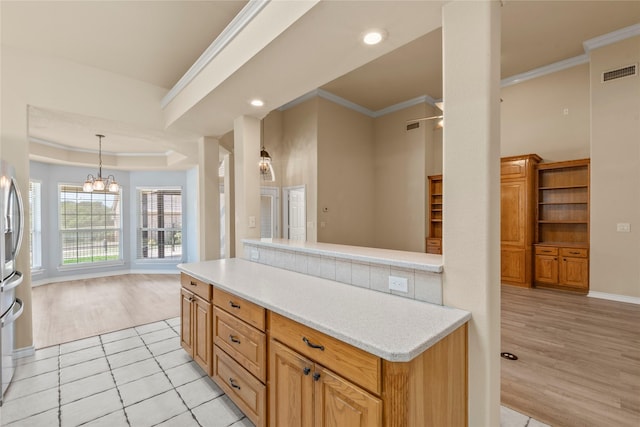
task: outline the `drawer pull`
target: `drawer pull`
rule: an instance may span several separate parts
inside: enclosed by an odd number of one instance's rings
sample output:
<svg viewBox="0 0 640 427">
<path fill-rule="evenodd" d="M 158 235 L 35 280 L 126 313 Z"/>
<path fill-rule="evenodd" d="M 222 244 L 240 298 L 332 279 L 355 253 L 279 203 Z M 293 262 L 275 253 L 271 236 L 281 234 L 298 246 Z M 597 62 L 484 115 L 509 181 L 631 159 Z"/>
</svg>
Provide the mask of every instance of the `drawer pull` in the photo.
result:
<svg viewBox="0 0 640 427">
<path fill-rule="evenodd" d="M 238 385 L 233 378 L 229 378 L 229 382 L 232 388 L 233 387 L 235 389 L 240 390 L 241 388 L 242 387 Z"/>
<path fill-rule="evenodd" d="M 578 255 L 582 253 L 581 252 L 571 251 L 569 253 L 574 255 Z"/>
<path fill-rule="evenodd" d="M 193 282 L 195 281 L 190 281 L 190 285 L 193 286 L 197 286 L 197 283 Z"/>
<path fill-rule="evenodd" d="M 321 375 L 319 374 L 321 373 L 317 373 L 317 372 L 313 374 L 313 377 L 314 381 L 319 381 Z"/>
<path fill-rule="evenodd" d="M 242 343 L 241 342 L 239 339 L 232 335 L 229 335 L 229 338 L 231 342 L 238 344 Z"/>
<path fill-rule="evenodd" d="M 189 297 L 188 300 L 190 302 L 194 301 L 196 299 L 192 297 Z"/>
<path fill-rule="evenodd" d="M 553 251 L 549 250 L 542 250 L 543 253 L 550 253 Z"/>
<path fill-rule="evenodd" d="M 303 374 L 306 376 L 308 376 L 311 370 L 311 368 L 307 367 L 305 367 L 303 371 Z"/>
<path fill-rule="evenodd" d="M 316 349 L 320 349 L 318 350 L 324 351 L 325 347 L 323 345 L 319 345 L 311 343 L 306 337 L 303 337 L 302 340 L 305 343 L 310 347 Z"/>
<path fill-rule="evenodd" d="M 234 301 L 229 301 L 229 304 L 231 308 L 236 309 L 240 309 L 240 305 L 233 302 Z"/>
</svg>

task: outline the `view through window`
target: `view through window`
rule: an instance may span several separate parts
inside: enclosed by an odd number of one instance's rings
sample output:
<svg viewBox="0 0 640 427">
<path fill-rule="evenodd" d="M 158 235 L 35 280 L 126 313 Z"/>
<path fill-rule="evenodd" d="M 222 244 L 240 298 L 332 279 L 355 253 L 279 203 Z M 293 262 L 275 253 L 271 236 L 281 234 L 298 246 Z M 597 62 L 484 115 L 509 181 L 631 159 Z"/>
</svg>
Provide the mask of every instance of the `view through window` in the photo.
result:
<svg viewBox="0 0 640 427">
<path fill-rule="evenodd" d="M 29 180 L 29 199 L 30 245 L 30 266 L 32 270 L 36 270 L 42 267 L 41 231 L 41 182 L 32 180 Z"/>
<path fill-rule="evenodd" d="M 182 201 L 181 188 L 138 188 L 139 224 L 137 242 L 137 259 L 153 259 L 176 260 L 182 259 Z"/>
<path fill-rule="evenodd" d="M 122 260 L 121 249 L 122 224 L 121 219 L 121 189 L 117 194 L 106 191 L 83 192 L 81 185 L 59 185 L 60 236 L 62 265 L 67 265 L 106 262 L 106 261 Z"/>
</svg>

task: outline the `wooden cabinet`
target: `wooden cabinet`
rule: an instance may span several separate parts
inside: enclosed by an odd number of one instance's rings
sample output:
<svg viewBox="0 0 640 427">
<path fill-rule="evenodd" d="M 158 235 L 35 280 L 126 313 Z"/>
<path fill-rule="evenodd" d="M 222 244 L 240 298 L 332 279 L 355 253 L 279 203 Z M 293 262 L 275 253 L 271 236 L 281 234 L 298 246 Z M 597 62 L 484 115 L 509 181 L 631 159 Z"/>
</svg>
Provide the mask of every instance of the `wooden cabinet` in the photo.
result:
<svg viewBox="0 0 640 427">
<path fill-rule="evenodd" d="M 426 240 L 426 253 L 442 254 L 442 232 L 443 210 L 443 182 L 442 175 L 433 175 L 428 177 L 429 186 L 428 208 L 429 219 L 428 236 Z"/>
<path fill-rule="evenodd" d="M 303 356 L 273 339 L 270 344 L 270 400 L 275 403 L 271 408 L 270 425 L 281 427 L 315 426 L 374 427 L 382 426 L 382 400 L 324 367 Z"/>
<path fill-rule="evenodd" d="M 257 427 L 263 427 L 267 425 L 266 396 L 267 362 L 266 337 L 265 322 L 266 310 L 262 307 L 231 294 L 218 288 L 214 288 L 213 293 L 214 303 L 213 334 L 214 350 L 213 373 L 212 378 L 225 392 L 253 423 Z"/>
<path fill-rule="evenodd" d="M 501 165 L 501 282 L 509 284 L 526 287 L 530 287 L 532 282 L 532 245 L 534 241 L 535 195 L 535 166 L 541 161 L 540 157 L 534 154 L 502 158 Z"/>
<path fill-rule="evenodd" d="M 378 427 L 467 426 L 467 328 L 465 324 L 409 362 L 389 362 L 285 317 L 268 311 L 268 321 L 270 334 L 269 349 L 269 415 L 271 427 L 312 426 L 357 427 L 361 426 Z"/>
<path fill-rule="evenodd" d="M 588 272 L 589 264 L 589 184 L 590 180 L 589 159 L 540 164 L 537 173 L 536 256 L 535 280 L 537 285 L 555 287 L 582 292 L 587 292 L 589 288 Z M 554 250 L 553 260 L 548 252 Z"/>
<path fill-rule="evenodd" d="M 211 332 L 212 320 L 211 286 L 188 276 L 182 273 L 181 282 L 183 286 L 181 290 L 181 345 L 194 360 L 210 375 L 212 372 L 212 336 Z M 185 285 L 190 287 L 188 290 Z"/>
</svg>

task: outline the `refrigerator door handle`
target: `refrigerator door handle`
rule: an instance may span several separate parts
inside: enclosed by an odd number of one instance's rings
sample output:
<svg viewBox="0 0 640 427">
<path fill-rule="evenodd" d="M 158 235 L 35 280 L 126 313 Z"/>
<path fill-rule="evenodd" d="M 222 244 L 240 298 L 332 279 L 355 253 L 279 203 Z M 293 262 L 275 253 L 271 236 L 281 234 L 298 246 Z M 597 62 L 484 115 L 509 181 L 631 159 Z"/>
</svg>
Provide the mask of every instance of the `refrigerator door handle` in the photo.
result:
<svg viewBox="0 0 640 427">
<path fill-rule="evenodd" d="M 23 279 L 23 274 L 17 271 L 11 275 L 8 280 L 3 281 L 1 285 L 1 291 L 4 292 L 12 289 L 18 286 L 22 283 Z"/>
<path fill-rule="evenodd" d="M 23 301 L 17 297 L 8 313 L 1 320 L 1 327 L 5 327 L 5 324 L 9 324 L 13 322 L 18 318 L 19 318 L 23 311 L 24 307 Z M 17 312 L 14 312 L 15 306 L 18 303 L 20 307 Z"/>
</svg>

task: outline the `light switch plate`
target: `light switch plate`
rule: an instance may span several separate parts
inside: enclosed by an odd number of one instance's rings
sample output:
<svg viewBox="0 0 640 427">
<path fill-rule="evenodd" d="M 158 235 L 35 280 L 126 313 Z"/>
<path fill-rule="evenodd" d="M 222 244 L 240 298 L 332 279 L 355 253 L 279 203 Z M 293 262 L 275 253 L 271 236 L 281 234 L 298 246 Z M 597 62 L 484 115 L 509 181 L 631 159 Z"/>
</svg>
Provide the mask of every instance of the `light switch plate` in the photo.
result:
<svg viewBox="0 0 640 427">
<path fill-rule="evenodd" d="M 254 216 L 249 216 L 249 228 L 255 228 L 256 226 L 256 217 Z"/>
<path fill-rule="evenodd" d="M 617 226 L 617 232 L 630 232 L 630 223 L 618 223 Z"/>
<path fill-rule="evenodd" d="M 394 276 L 389 275 L 389 289 L 395 291 L 407 293 L 408 291 L 408 279 L 406 278 Z"/>
</svg>

